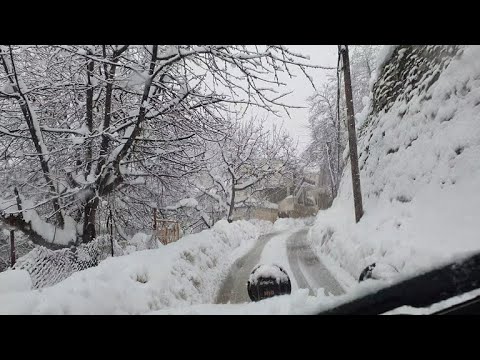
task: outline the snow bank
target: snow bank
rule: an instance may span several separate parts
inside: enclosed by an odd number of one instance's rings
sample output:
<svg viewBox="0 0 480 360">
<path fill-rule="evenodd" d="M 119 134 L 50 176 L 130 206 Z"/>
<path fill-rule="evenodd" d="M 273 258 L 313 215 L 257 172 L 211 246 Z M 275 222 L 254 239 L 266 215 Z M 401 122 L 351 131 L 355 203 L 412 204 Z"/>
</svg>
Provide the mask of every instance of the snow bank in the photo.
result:
<svg viewBox="0 0 480 360">
<path fill-rule="evenodd" d="M 273 223 L 269 221 L 256 219 L 247 220 L 256 227 L 260 234 L 264 234 L 272 232 L 273 227 Z"/>
<path fill-rule="evenodd" d="M 322 308 L 335 301 L 334 297 L 320 296 L 314 297 L 308 295 L 308 289 L 301 289 L 293 291 L 290 295 L 277 296 L 257 302 L 253 302 L 242 304 L 203 304 L 191 306 L 186 306 L 147 313 L 147 315 L 286 315 L 290 314 L 294 315 L 315 314 Z"/>
<path fill-rule="evenodd" d="M 28 272 L 24 270 L 8 270 L 0 273 L 0 295 L 6 293 L 10 292 L 14 292 L 29 291 L 32 287 L 32 282 L 30 276 Z"/>
<path fill-rule="evenodd" d="M 237 221 L 230 224 L 222 219 L 213 228 L 199 233 L 186 236 L 176 242 L 157 249 L 141 251 L 121 257 L 107 258 L 96 267 L 77 272 L 61 282 L 48 288 L 19 293 L 0 294 L 0 313 L 5 314 L 138 314 L 173 307 L 212 302 L 223 276 L 236 258 L 250 249 L 262 231 L 248 221 Z"/>
<path fill-rule="evenodd" d="M 404 89 L 411 92 L 409 101 L 400 96 L 388 110 L 373 115 L 359 141 L 359 161 L 365 214 L 359 223 L 355 224 L 349 163 L 341 181 L 339 195 L 328 210 L 320 211 L 309 234 L 310 240 L 320 255 L 329 258 L 337 273 L 348 274 L 350 283 L 355 283 L 364 267 L 376 261 L 397 268 L 389 276 L 393 277 L 397 274 L 415 273 L 422 269 L 429 269 L 459 254 L 480 250 L 479 234 L 480 224 L 478 213 L 480 206 L 480 113 L 480 46 L 467 46 L 454 57 L 445 69 L 435 69 L 421 79 L 414 89 Z"/>
<path fill-rule="evenodd" d="M 272 231 L 283 231 L 308 225 L 311 220 L 310 218 L 278 218 L 273 225 Z"/>
<path fill-rule="evenodd" d="M 344 295 L 329 295 L 319 292 L 314 296 L 309 295 L 308 289 L 293 289 L 290 295 L 277 296 L 260 301 L 241 304 L 200 304 L 160 310 L 146 313 L 146 315 L 315 315 L 344 303 L 351 301 L 372 293 L 392 284 L 392 281 L 381 280 L 377 281 L 371 280 L 366 280 Z M 480 290 L 478 289 L 473 291 L 442 301 L 425 308 L 416 308 L 405 306 L 386 312 L 382 315 L 406 314 L 415 315 L 421 315 L 430 314 L 462 302 L 472 299 L 480 294 Z"/>
<path fill-rule="evenodd" d="M 355 290 L 343 295 L 337 296 L 326 294 L 320 291 L 314 296 L 309 295 L 309 289 L 292 289 L 292 293 L 288 295 L 277 296 L 265 299 L 260 301 L 241 304 L 199 304 L 191 306 L 181 306 L 176 308 L 164 309 L 147 313 L 147 315 L 171 315 L 175 314 L 202 315 L 207 315 L 211 314 L 220 315 L 313 315 L 336 306 L 341 303 L 347 302 L 359 297 L 378 290 L 387 283 L 384 281 L 378 281 L 368 280 L 358 286 Z"/>
</svg>

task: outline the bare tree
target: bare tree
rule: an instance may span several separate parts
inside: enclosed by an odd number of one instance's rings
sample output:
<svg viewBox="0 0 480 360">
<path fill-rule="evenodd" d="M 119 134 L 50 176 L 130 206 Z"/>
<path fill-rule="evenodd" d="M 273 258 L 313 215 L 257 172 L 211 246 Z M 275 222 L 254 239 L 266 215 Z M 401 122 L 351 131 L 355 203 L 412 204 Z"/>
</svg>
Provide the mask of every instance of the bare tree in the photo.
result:
<svg viewBox="0 0 480 360">
<path fill-rule="evenodd" d="M 354 108 L 360 111 L 364 106 L 363 101 L 364 97 L 369 96 L 370 88 L 370 80 L 376 68 L 376 59 L 381 46 L 379 45 L 356 45 L 350 47 L 350 62 L 352 85 L 352 91 L 354 103 Z"/>
<path fill-rule="evenodd" d="M 283 46 L 264 46 L 260 47 L 219 45 L 197 46 L 186 45 L 166 46 L 99 45 L 95 46 L 1 46 L 0 101 L 0 139 L 3 149 L 0 165 L 4 173 L 5 197 L 0 203 L 0 220 L 24 232 L 37 244 L 58 248 L 90 241 L 97 235 L 99 218 L 106 218 L 110 207 L 120 223 L 128 223 L 132 217 L 140 224 L 150 218 L 152 207 L 176 181 L 199 170 L 198 160 L 204 152 L 203 142 L 216 138 L 228 128 L 225 114 L 252 106 L 260 107 L 275 114 L 290 105 L 281 102 L 285 94 L 276 73 L 297 65 L 304 73 L 309 66 L 301 55 L 293 53 Z M 14 185 L 19 189 L 18 204 L 13 194 Z"/>
<path fill-rule="evenodd" d="M 345 127 L 341 126 L 340 122 L 343 115 L 338 113 L 337 104 L 337 86 L 332 78 L 330 81 L 325 84 L 315 93 L 308 99 L 310 106 L 309 126 L 311 135 L 311 141 L 304 155 L 306 162 L 317 166 L 320 172 L 327 172 L 330 180 L 330 188 L 332 199 L 336 196 L 343 166 L 342 158 L 338 155 L 344 150 L 344 140 L 345 136 L 344 131 Z"/>
<path fill-rule="evenodd" d="M 345 94 L 342 88 L 342 72 L 337 70 L 337 76 L 329 76 L 324 84 L 308 99 L 310 107 L 309 124 L 311 139 L 309 146 L 303 155 L 304 161 L 318 167 L 321 174 L 328 174 L 331 197 L 336 197 L 341 177 L 344 167 L 344 162 L 341 156 L 346 146 L 348 140 L 347 131 L 347 118 Z M 352 47 L 351 62 L 351 80 L 354 108 L 362 110 L 364 98 L 370 94 L 369 81 L 375 66 L 375 62 L 379 47 L 374 45 L 357 45 Z M 340 70 L 341 53 L 338 58 Z"/>
<path fill-rule="evenodd" d="M 230 134 L 221 141 L 215 144 L 209 153 L 210 157 L 206 165 L 206 173 L 211 181 L 205 185 L 198 188 L 206 195 L 217 202 L 220 209 L 224 211 L 228 221 L 232 222 L 235 207 L 242 205 L 259 205 L 259 201 L 263 198 L 267 190 L 275 188 L 287 170 L 290 163 L 293 159 L 294 153 L 292 140 L 281 127 L 267 130 L 253 119 L 245 123 L 234 122 Z"/>
</svg>

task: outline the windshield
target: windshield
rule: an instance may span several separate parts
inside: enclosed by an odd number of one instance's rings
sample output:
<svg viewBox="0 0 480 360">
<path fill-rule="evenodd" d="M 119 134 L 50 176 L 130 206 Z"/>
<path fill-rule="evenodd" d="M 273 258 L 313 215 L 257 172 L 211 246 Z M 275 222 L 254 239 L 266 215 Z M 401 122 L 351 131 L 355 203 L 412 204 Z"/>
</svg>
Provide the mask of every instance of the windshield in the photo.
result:
<svg viewBox="0 0 480 360">
<path fill-rule="evenodd" d="M 397 314 L 430 314 L 480 296 L 479 235 L 480 133 L 478 106 L 480 102 L 480 47 L 472 45 L 1 45 L 0 56 L 0 314 L 321 314 L 332 313 Z"/>
</svg>

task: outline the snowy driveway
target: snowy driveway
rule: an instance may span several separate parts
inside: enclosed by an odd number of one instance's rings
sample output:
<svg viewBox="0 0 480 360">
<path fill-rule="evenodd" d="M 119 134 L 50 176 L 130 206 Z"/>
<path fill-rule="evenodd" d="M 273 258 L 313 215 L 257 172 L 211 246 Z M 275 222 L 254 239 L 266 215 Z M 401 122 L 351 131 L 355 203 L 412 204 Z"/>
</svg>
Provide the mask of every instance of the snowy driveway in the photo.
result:
<svg viewBox="0 0 480 360">
<path fill-rule="evenodd" d="M 344 294 L 344 290 L 322 263 L 310 246 L 307 241 L 308 228 L 303 228 L 294 232 L 278 232 L 264 235 L 259 238 L 255 247 L 233 264 L 217 295 L 215 303 L 220 304 L 230 303 L 235 304 L 250 302 L 247 292 L 247 283 L 249 275 L 255 266 L 260 263 L 276 263 L 284 266 L 292 280 L 292 290 L 301 289 L 309 289 L 311 295 L 314 295 L 314 290 L 321 288 L 334 295 Z"/>
</svg>

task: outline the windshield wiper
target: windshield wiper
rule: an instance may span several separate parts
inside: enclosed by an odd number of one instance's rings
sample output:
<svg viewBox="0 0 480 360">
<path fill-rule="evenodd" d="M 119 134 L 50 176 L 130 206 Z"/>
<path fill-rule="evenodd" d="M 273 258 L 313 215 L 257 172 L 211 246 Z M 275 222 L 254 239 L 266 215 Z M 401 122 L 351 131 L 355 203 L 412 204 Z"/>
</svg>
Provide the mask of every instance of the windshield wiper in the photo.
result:
<svg viewBox="0 0 480 360">
<path fill-rule="evenodd" d="M 403 306 L 409 306 L 417 308 L 422 308 L 476 289 L 480 288 L 480 253 L 460 261 L 450 264 L 416 276 L 370 294 L 319 313 L 318 315 L 344 315 L 349 314 L 356 315 L 378 315 Z M 463 308 L 458 305 L 453 306 L 449 312 L 443 310 L 434 314 L 460 313 L 467 310 L 469 314 L 480 314 L 480 298 L 470 300 Z"/>
<path fill-rule="evenodd" d="M 452 306 L 441 310 L 431 314 L 432 315 L 467 315 L 480 314 L 480 295 L 470 300 Z"/>
</svg>

